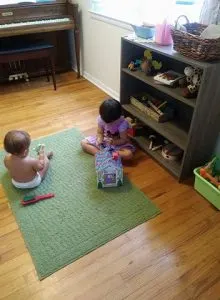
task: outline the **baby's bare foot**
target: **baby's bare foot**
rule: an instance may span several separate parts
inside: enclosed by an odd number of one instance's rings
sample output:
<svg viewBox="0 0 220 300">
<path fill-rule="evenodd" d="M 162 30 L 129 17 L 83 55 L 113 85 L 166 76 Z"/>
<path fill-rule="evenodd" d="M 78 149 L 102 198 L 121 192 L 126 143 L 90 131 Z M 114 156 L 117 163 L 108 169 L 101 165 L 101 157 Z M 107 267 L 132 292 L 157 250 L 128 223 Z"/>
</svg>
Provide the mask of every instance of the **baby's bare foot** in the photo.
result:
<svg viewBox="0 0 220 300">
<path fill-rule="evenodd" d="M 53 152 L 51 151 L 47 153 L 47 158 L 50 159 L 53 157 Z"/>
</svg>

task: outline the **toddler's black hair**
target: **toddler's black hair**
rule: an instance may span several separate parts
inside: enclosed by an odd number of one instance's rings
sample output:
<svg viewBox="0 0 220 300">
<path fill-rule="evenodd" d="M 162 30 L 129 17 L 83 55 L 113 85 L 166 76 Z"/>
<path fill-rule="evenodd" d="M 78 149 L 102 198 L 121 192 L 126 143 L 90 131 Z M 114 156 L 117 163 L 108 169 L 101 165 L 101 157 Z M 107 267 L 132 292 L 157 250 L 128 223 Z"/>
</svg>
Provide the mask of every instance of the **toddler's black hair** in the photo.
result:
<svg viewBox="0 0 220 300">
<path fill-rule="evenodd" d="M 101 117 L 104 122 L 109 123 L 113 122 L 120 118 L 122 114 L 122 108 L 120 103 L 116 100 L 112 98 L 111 98 L 104 100 L 104 102 L 100 105 L 99 112 L 99 113 Z"/>
</svg>

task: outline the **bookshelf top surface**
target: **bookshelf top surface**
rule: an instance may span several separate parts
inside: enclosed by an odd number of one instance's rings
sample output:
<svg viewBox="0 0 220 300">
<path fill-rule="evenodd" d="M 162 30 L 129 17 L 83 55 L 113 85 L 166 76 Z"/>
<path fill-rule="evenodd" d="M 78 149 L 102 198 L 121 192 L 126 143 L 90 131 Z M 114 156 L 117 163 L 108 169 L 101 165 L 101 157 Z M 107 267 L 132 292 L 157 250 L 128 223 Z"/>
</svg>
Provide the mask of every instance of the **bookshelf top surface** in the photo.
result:
<svg viewBox="0 0 220 300">
<path fill-rule="evenodd" d="M 134 36 L 130 35 L 129 36 L 125 36 L 121 39 L 130 43 L 146 49 L 146 48 L 152 51 L 160 54 L 174 59 L 183 62 L 192 66 L 198 67 L 203 69 L 212 67 L 216 65 L 216 64 L 220 65 L 220 61 L 210 62 L 197 61 L 195 60 L 182 55 L 173 50 L 173 46 L 162 46 L 158 45 L 152 41 L 146 40 L 146 42 L 142 39 L 137 38 L 137 40 Z"/>
</svg>

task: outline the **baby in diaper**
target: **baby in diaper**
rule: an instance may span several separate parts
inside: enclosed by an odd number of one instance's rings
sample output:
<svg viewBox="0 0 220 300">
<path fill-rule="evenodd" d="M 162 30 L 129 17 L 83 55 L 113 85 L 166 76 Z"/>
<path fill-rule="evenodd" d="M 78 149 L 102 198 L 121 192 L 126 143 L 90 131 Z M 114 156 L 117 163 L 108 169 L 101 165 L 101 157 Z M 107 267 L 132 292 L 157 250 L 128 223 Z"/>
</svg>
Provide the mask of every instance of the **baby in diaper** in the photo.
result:
<svg viewBox="0 0 220 300">
<path fill-rule="evenodd" d="M 44 178 L 46 174 L 49 167 L 50 162 L 50 158 L 52 158 L 53 154 L 52 152 L 46 153 L 43 145 L 41 148 L 39 154 L 37 158 L 33 158 L 29 156 L 29 149 L 31 141 L 30 135 L 27 132 L 18 130 L 12 130 L 7 133 L 4 139 L 4 148 L 8 154 L 5 156 L 4 163 L 12 179 L 12 184 L 17 188 L 23 189 L 34 188 L 38 186 Z"/>
</svg>

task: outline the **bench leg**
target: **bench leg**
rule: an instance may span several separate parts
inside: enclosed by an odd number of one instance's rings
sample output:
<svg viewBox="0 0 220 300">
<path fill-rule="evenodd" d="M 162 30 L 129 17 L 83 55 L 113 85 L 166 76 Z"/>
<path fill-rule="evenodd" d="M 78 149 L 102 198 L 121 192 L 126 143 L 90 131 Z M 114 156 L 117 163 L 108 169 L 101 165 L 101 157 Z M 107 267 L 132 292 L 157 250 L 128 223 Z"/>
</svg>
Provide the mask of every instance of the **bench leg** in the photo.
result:
<svg viewBox="0 0 220 300">
<path fill-rule="evenodd" d="M 48 60 L 46 59 L 44 59 L 44 66 L 46 73 L 47 81 L 50 82 L 50 75 L 48 65 Z"/>
<path fill-rule="evenodd" d="M 50 64 L 52 76 L 54 88 L 55 91 L 56 89 L 56 84 L 55 69 L 54 60 L 51 56 L 49 59 L 50 60 Z"/>
</svg>

